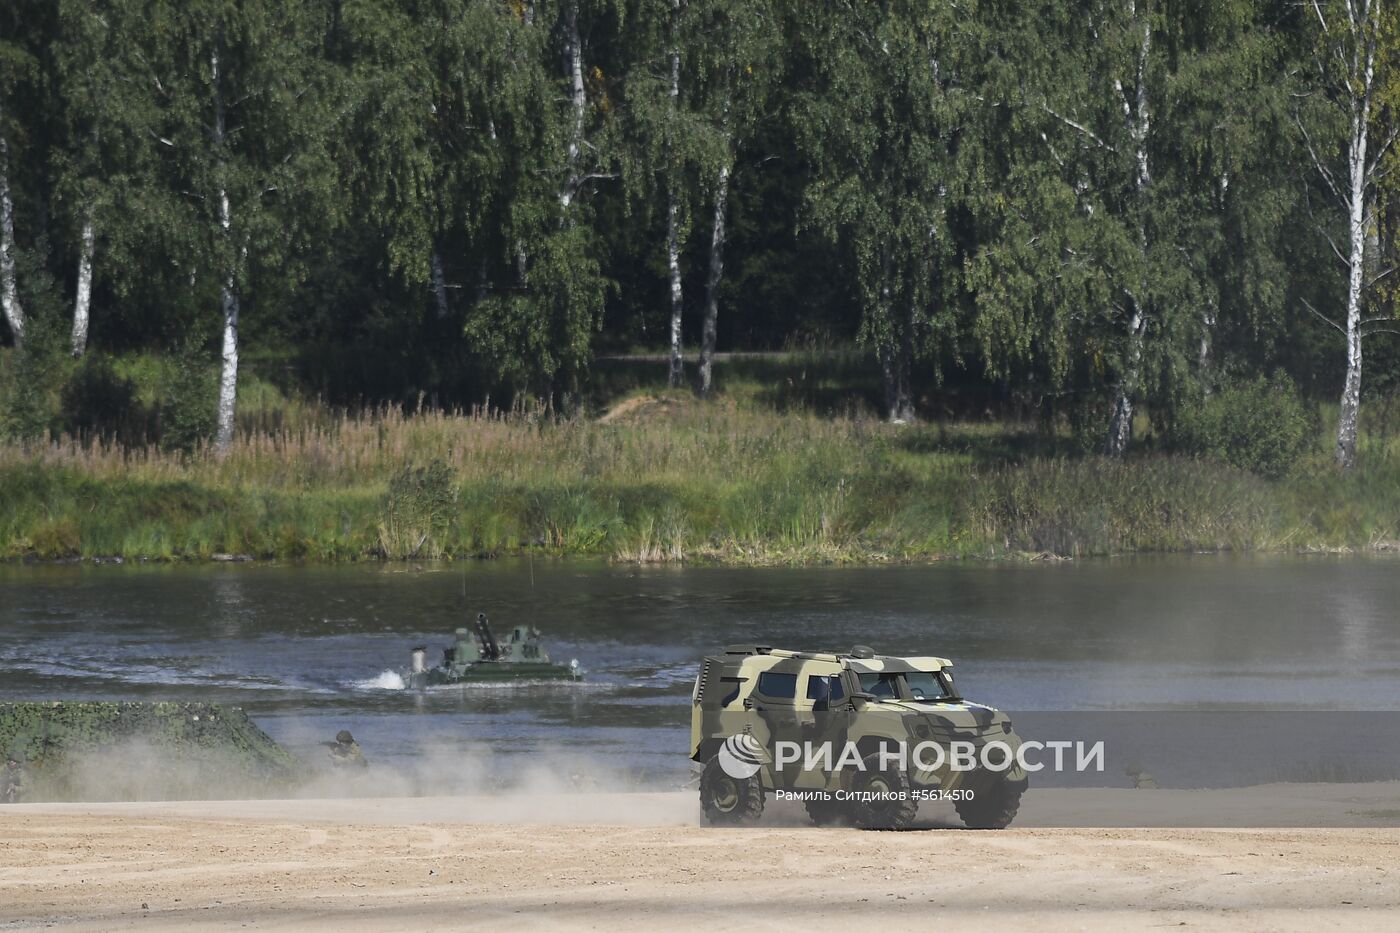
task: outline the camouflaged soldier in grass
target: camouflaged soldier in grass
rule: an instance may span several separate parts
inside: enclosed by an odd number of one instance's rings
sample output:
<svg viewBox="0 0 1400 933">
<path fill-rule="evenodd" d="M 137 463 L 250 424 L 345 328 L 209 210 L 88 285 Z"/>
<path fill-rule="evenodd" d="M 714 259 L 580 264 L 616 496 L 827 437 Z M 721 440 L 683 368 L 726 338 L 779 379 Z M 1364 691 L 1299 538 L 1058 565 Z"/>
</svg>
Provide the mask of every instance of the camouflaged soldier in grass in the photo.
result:
<svg viewBox="0 0 1400 933">
<path fill-rule="evenodd" d="M 16 755 L 10 755 L 7 759 L 3 773 L 0 777 L 0 802 L 9 803 L 17 803 L 23 794 L 24 780 L 23 767 Z"/>
<path fill-rule="evenodd" d="M 1013 820 L 1028 779 L 1019 757 L 1021 742 L 1005 713 L 961 698 L 956 692 L 949 660 L 935 657 L 885 657 L 859 645 L 848 654 L 796 652 L 741 644 L 704 660 L 693 691 L 691 757 L 701 769 L 700 798 L 706 820 L 714 825 L 757 822 L 769 795 L 802 801 L 814 824 L 850 823 L 865 828 L 902 828 L 911 824 L 922 800 L 951 800 L 966 827 L 1003 828 Z"/>
<path fill-rule="evenodd" d="M 342 730 L 336 735 L 336 741 L 325 743 L 329 749 L 328 753 L 333 766 L 338 769 L 350 769 L 367 768 L 367 761 L 360 747 L 348 730 Z"/>
</svg>

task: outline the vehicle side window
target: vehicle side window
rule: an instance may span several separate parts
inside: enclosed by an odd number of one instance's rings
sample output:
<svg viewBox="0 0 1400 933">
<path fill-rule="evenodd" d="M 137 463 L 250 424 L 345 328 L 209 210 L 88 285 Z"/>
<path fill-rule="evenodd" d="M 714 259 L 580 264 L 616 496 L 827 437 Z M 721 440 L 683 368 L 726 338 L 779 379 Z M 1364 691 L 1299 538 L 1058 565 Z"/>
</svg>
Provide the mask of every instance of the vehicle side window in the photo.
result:
<svg viewBox="0 0 1400 933">
<path fill-rule="evenodd" d="M 827 676 L 813 675 L 808 677 L 806 697 L 812 700 L 827 699 L 831 701 L 841 700 L 845 695 L 839 675 Z"/>
<path fill-rule="evenodd" d="M 760 673 L 757 684 L 758 692 L 767 697 L 778 699 L 795 698 L 797 674 L 779 673 L 769 671 Z"/>
</svg>

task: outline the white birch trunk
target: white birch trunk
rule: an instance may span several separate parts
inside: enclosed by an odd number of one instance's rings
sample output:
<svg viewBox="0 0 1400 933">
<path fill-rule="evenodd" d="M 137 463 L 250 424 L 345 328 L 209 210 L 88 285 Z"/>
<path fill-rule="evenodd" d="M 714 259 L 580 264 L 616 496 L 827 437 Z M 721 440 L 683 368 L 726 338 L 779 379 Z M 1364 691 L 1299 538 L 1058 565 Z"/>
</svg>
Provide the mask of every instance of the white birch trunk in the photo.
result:
<svg viewBox="0 0 1400 933">
<path fill-rule="evenodd" d="M 701 395 L 707 395 L 712 385 L 712 368 L 716 342 L 719 299 L 719 291 L 722 280 L 728 191 L 731 169 L 727 162 L 719 167 L 716 183 L 712 235 L 707 282 L 706 300 L 701 342 L 697 391 Z"/>
<path fill-rule="evenodd" d="M 1146 322 L 1145 317 L 1138 302 L 1134 300 L 1129 323 L 1128 340 L 1128 350 L 1123 381 L 1119 385 L 1112 414 L 1104 451 L 1107 456 L 1120 457 L 1124 454 L 1131 440 L 1134 411 L 1134 398 L 1141 367 L 1142 337 Z"/>
<path fill-rule="evenodd" d="M 584 122 L 586 110 L 586 95 L 583 77 L 583 67 L 580 30 L 578 22 L 579 0 L 569 0 L 565 8 L 564 21 L 565 43 L 565 66 L 570 85 L 570 96 L 573 122 L 567 150 L 568 172 L 560 199 L 563 212 L 567 213 L 581 184 L 579 164 L 583 141 Z"/>
<path fill-rule="evenodd" d="M 85 352 L 88 340 L 90 306 L 95 233 L 92 211 L 90 209 L 85 213 L 82 227 L 80 250 L 75 293 L 73 320 L 71 339 L 71 352 L 74 357 L 81 357 Z"/>
<path fill-rule="evenodd" d="M 228 191 L 222 186 L 217 190 L 218 220 L 227 264 L 222 287 L 222 305 L 223 323 L 220 377 L 215 444 L 219 452 L 226 452 L 232 444 L 235 428 L 239 350 L 238 344 L 239 300 L 237 289 L 237 269 L 238 257 L 232 242 L 232 215 Z M 212 137 L 217 161 L 223 159 L 222 149 L 225 141 L 225 113 L 219 86 L 220 74 L 218 52 L 211 52 L 211 77 L 213 92 L 214 122 Z"/>
<path fill-rule="evenodd" d="M 891 424 L 905 424 L 916 420 L 912 396 L 912 342 L 913 312 L 910 308 L 899 334 L 882 345 L 878 352 L 885 392 L 887 419 Z M 882 288 L 887 310 L 892 291 L 887 285 Z"/>
<path fill-rule="evenodd" d="M 22 344 L 25 331 L 25 317 L 18 293 L 15 259 L 15 241 L 12 197 L 8 176 L 9 158 L 8 139 L 0 128 L 0 306 L 11 330 L 16 345 Z M 0 120 L 4 112 L 0 111 Z"/>
<path fill-rule="evenodd" d="M 1365 271 L 1367 168 L 1368 131 L 1372 70 L 1368 55 L 1361 98 L 1353 107 L 1348 150 L 1349 186 L 1349 267 L 1345 334 L 1346 342 L 1346 373 L 1340 406 L 1335 458 L 1343 469 L 1350 469 L 1356 460 L 1362 367 L 1361 314 Z"/>
<path fill-rule="evenodd" d="M 675 161 L 675 153 L 671 152 L 671 176 L 668 180 L 667 233 L 667 252 L 671 307 L 670 330 L 670 362 L 668 384 L 671 388 L 679 387 L 683 378 L 683 355 L 682 336 L 683 314 L 683 287 L 680 262 L 680 224 Z M 678 115 L 680 82 L 679 25 L 680 0 L 673 0 L 672 48 L 670 54 L 671 77 L 669 92 L 669 114 L 672 125 L 672 147 L 674 143 L 675 123 Z"/>
<path fill-rule="evenodd" d="M 220 380 L 217 415 L 216 446 L 220 452 L 226 452 L 232 444 L 235 427 L 239 354 L 238 331 L 240 305 L 237 290 L 235 260 L 231 257 L 222 290 L 223 325 Z M 230 212 L 227 194 L 222 189 L 219 193 L 221 225 L 226 235 L 230 228 Z"/>
<path fill-rule="evenodd" d="M 1209 377 L 1211 362 L 1214 328 L 1217 322 L 1218 315 L 1215 300 L 1209 299 L 1205 310 L 1202 315 L 1202 329 L 1198 352 L 1198 361 L 1200 374 L 1205 384 L 1205 391 L 1207 395 L 1211 394 L 1211 387 Z"/>
<path fill-rule="evenodd" d="M 430 257 L 432 285 L 437 315 L 438 319 L 444 319 L 449 315 L 448 294 L 440 251 L 434 249 Z"/>
<path fill-rule="evenodd" d="M 1350 470 L 1356 462 L 1362 371 L 1362 308 L 1365 288 L 1368 228 L 1367 206 L 1374 194 L 1372 168 L 1367 163 L 1369 152 L 1369 133 L 1375 78 L 1375 53 L 1381 21 L 1381 0 L 1348 0 L 1347 9 L 1352 45 L 1349 51 L 1350 73 L 1346 88 L 1350 93 L 1348 156 L 1348 188 L 1344 201 L 1348 211 L 1349 268 L 1345 333 L 1346 351 L 1346 373 L 1340 403 L 1335 457 L 1339 467 Z"/>
<path fill-rule="evenodd" d="M 1137 53 L 1134 98 L 1130 107 L 1125 96 L 1124 108 L 1134 146 L 1136 173 L 1134 188 L 1137 202 L 1139 246 L 1142 262 L 1145 266 L 1148 246 L 1145 216 L 1147 195 L 1151 180 L 1148 140 L 1150 129 L 1150 113 L 1147 85 L 1152 36 L 1151 13 L 1147 8 L 1140 14 L 1134 1 L 1129 7 L 1134 19 L 1140 17 L 1142 35 Z M 1139 389 L 1146 323 L 1145 297 L 1147 284 L 1141 279 L 1127 298 L 1131 307 L 1123 372 L 1117 390 L 1104 449 L 1106 456 L 1122 457 L 1131 441 L 1135 399 Z"/>
<path fill-rule="evenodd" d="M 682 335 L 683 313 L 683 291 L 680 261 L 679 222 L 675 191 L 668 193 L 668 222 L 667 245 L 671 311 L 670 324 L 670 362 L 668 383 L 671 388 L 679 386 L 683 378 L 683 356 Z"/>
<path fill-rule="evenodd" d="M 910 358 L 902 346 L 882 348 L 879 354 L 886 399 L 887 417 L 890 424 L 906 424 L 915 420 L 911 386 Z"/>
</svg>

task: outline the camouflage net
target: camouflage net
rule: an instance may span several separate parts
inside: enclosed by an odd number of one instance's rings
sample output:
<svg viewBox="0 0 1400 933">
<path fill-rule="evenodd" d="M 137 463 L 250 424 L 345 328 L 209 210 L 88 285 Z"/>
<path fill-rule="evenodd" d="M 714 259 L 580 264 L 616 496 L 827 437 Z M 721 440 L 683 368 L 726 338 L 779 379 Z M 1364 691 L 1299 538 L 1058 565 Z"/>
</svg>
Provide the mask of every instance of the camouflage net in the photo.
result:
<svg viewBox="0 0 1400 933">
<path fill-rule="evenodd" d="M 253 723 L 241 708 L 204 703 L 148 702 L 53 702 L 0 703 L 0 751 L 20 759 L 24 769 L 24 800 L 80 800 L 189 799 L 275 795 L 289 791 L 304 776 L 302 764 Z"/>
</svg>

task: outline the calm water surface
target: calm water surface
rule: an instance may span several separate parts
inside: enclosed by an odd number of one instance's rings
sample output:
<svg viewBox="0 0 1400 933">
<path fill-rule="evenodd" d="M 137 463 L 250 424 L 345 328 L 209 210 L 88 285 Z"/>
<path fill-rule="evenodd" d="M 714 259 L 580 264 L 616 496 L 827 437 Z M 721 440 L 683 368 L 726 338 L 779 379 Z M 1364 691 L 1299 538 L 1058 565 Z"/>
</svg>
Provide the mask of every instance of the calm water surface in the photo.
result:
<svg viewBox="0 0 1400 933">
<path fill-rule="evenodd" d="M 274 736 L 301 750 L 348 727 L 377 761 L 412 761 L 429 752 L 476 750 L 600 757 L 669 778 L 686 774 L 689 689 L 700 657 L 729 642 L 839 650 L 863 642 L 882 652 L 936 654 L 954 658 L 963 694 L 1009 710 L 1224 708 L 1400 710 L 1400 562 L 1388 559 L 1213 556 L 1047 564 L 944 564 L 926 567 L 762 569 L 620 567 L 577 561 L 499 561 L 436 566 L 0 566 L 0 698 L 209 700 L 241 705 Z M 502 630 L 521 622 L 540 626 L 554 660 L 577 658 L 589 676 L 583 685 L 449 688 L 417 693 L 391 688 L 411 645 L 429 644 L 434 658 L 452 629 L 480 609 Z"/>
</svg>

